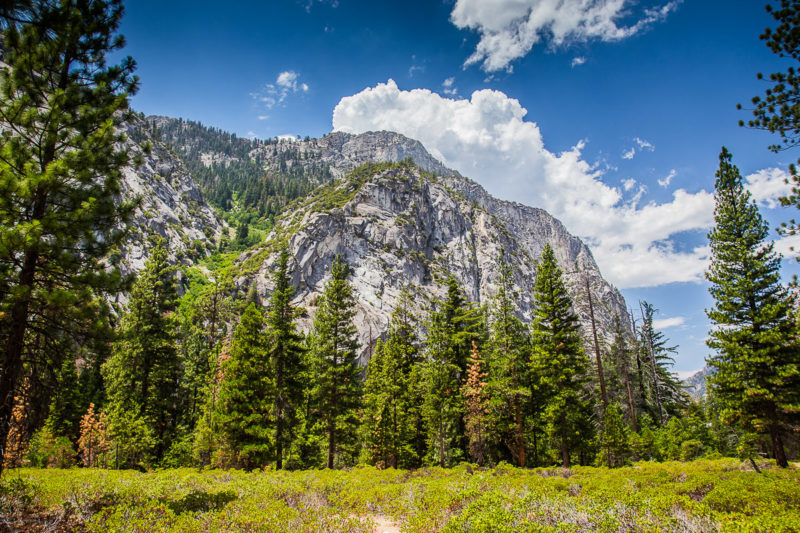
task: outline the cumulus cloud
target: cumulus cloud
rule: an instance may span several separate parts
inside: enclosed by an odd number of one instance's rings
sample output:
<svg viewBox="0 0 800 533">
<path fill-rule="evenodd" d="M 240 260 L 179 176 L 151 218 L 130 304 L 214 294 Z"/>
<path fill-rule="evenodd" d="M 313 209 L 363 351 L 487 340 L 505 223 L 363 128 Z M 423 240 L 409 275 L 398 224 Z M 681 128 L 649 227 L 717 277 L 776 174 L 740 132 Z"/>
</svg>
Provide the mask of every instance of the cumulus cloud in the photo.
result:
<svg viewBox="0 0 800 533">
<path fill-rule="evenodd" d="M 680 316 L 676 316 L 678 317 L 673 317 L 661 319 L 657 319 L 653 321 L 653 325 L 654 329 L 659 330 L 675 327 L 685 324 L 685 318 Z"/>
<path fill-rule="evenodd" d="M 630 191 L 636 184 L 636 180 L 632 178 L 630 178 L 622 180 L 624 190 L 626 191 Z"/>
<path fill-rule="evenodd" d="M 700 281 L 707 263 L 708 251 L 706 246 L 682 250 L 675 239 L 679 233 L 707 229 L 712 223 L 713 195 L 705 191 L 690 193 L 682 189 L 674 190 L 670 202 L 636 205 L 642 194 L 626 201 L 622 191 L 603 182 L 603 171 L 582 158 L 583 142 L 561 153 L 553 153 L 546 149 L 537 123 L 523 120 L 527 112 L 517 101 L 498 91 L 488 90 L 475 91 L 469 99 L 449 99 L 425 89 L 400 90 L 394 81 L 390 80 L 340 100 L 333 113 L 333 130 L 354 133 L 389 129 L 421 141 L 431 153 L 447 165 L 480 182 L 495 196 L 543 208 L 561 220 L 571 232 L 580 236 L 589 244 L 605 276 L 621 288 L 655 286 L 673 282 Z"/>
<path fill-rule="evenodd" d="M 631 148 L 630 150 L 623 152 L 622 157 L 624 159 L 629 160 L 633 159 L 634 156 L 636 152 L 635 148 Z"/>
<path fill-rule="evenodd" d="M 574 67 L 582 65 L 586 62 L 586 58 L 581 56 L 579 57 L 574 57 L 571 62 L 571 65 L 574 69 Z"/>
<path fill-rule="evenodd" d="M 619 41 L 640 32 L 652 24 L 663 19 L 678 6 L 679 0 L 669 2 L 658 7 L 635 11 L 637 2 L 633 0 L 457 0 L 450 17 L 453 24 L 460 29 L 469 29 L 477 32 L 481 37 L 476 49 L 466 61 L 465 66 L 479 63 L 486 72 L 508 69 L 512 61 L 528 54 L 535 44 L 544 42 L 554 47 L 593 40 L 608 41 Z"/>
<path fill-rule="evenodd" d="M 665 188 L 668 187 L 671 181 L 676 175 L 677 173 L 675 169 L 672 169 L 666 177 L 662 179 L 658 179 L 657 182 L 660 186 Z"/>
<path fill-rule="evenodd" d="M 777 168 L 762 169 L 745 177 L 745 185 L 760 206 L 770 208 L 777 208 L 780 204 L 778 199 L 791 193 L 791 186 L 787 181 L 790 177 L 787 171 Z"/>
<path fill-rule="evenodd" d="M 263 88 L 259 91 L 250 93 L 251 97 L 262 105 L 266 109 L 270 109 L 276 105 L 281 104 L 286 100 L 289 95 L 299 93 L 307 93 L 310 89 L 308 85 L 299 81 L 299 73 L 290 70 L 279 73 L 274 83 L 265 84 Z M 258 120 L 264 120 L 270 117 L 266 115 L 260 115 Z"/>
</svg>

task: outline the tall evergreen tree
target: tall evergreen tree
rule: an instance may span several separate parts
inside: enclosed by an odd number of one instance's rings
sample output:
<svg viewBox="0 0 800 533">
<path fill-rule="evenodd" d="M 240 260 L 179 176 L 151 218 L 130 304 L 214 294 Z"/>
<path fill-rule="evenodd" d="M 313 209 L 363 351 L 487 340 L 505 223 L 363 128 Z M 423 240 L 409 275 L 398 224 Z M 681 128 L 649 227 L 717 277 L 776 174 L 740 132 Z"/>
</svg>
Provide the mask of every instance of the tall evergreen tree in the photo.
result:
<svg viewBox="0 0 800 533">
<path fill-rule="evenodd" d="M 720 167 L 716 174 L 715 225 L 708 235 L 712 253 L 712 262 L 706 276 L 711 285 L 710 290 L 715 305 L 706 313 L 714 325 L 707 343 L 716 353 L 707 360 L 715 372 L 710 382 L 716 397 L 726 406 L 729 419 L 738 421 L 747 431 L 769 435 L 773 456 L 781 467 L 788 467 L 783 441 L 784 434 L 797 419 L 800 412 L 800 345 L 792 307 L 793 299 L 779 281 L 780 256 L 773 251 L 773 244 L 768 242 L 768 228 L 749 192 L 745 189 L 738 169 L 731 161 L 731 154 L 723 147 L 720 157 Z"/>
<path fill-rule="evenodd" d="M 525 467 L 527 463 L 526 442 L 526 419 L 530 408 L 531 394 L 530 388 L 529 345 L 524 325 L 516 315 L 515 298 L 511 269 L 502 254 L 499 260 L 500 276 L 498 282 L 498 292 L 495 299 L 493 312 L 491 316 L 490 333 L 491 355 L 489 359 L 489 382 L 488 386 L 492 424 L 503 443 L 510 451 L 514 462 L 521 467 Z"/>
<path fill-rule="evenodd" d="M 120 435 L 125 433 L 127 421 L 140 421 L 148 436 L 143 438 L 153 443 L 152 452 L 156 461 L 161 459 L 173 437 L 179 414 L 177 410 L 179 403 L 177 396 L 180 371 L 176 342 L 177 323 L 175 313 L 177 302 L 175 279 L 175 267 L 169 265 L 163 238 L 153 238 L 149 258 L 132 289 L 128 306 L 121 320 L 119 335 L 111 357 L 104 366 L 109 404 L 109 426 Z M 130 465 L 136 466 L 138 459 L 132 459 Z"/>
<path fill-rule="evenodd" d="M 534 290 L 535 311 L 533 325 L 531 369 L 534 376 L 534 389 L 538 396 L 546 399 L 543 416 L 552 440 L 558 444 L 563 466 L 569 468 L 572 445 L 592 438 L 586 432 L 587 422 L 590 415 L 590 408 L 584 397 L 584 386 L 587 382 L 587 361 L 582 348 L 582 340 L 578 332 L 579 323 L 562 278 L 562 270 L 558 267 L 552 248 L 546 244 L 538 267 Z"/>
<path fill-rule="evenodd" d="M 127 118 L 127 96 L 136 91 L 137 79 L 131 75 L 136 65 L 129 57 L 113 67 L 106 64 L 106 53 L 122 48 L 124 40 L 115 34 L 122 16 L 122 0 L 67 0 L 40 2 L 16 2 L 0 11 L 5 66 L 0 71 L 0 240 L 0 450 L 2 456 L 24 354 L 34 332 L 51 339 L 59 336 L 105 338 L 108 331 L 95 296 L 118 292 L 122 280 L 117 269 L 102 259 L 121 240 L 132 205 L 119 203 L 121 169 L 130 161 L 126 151 L 119 148 L 123 135 L 114 128 Z M 38 357 L 41 351 L 31 351 L 25 357 Z"/>
<path fill-rule="evenodd" d="M 361 404 L 362 387 L 357 359 L 358 342 L 356 329 L 353 323 L 355 303 L 351 285 L 347 280 L 350 270 L 338 254 L 331 265 L 331 279 L 326 283 L 314 320 L 311 341 L 311 362 L 314 379 L 312 394 L 320 428 L 325 434 L 327 441 L 327 452 L 326 467 L 333 468 L 337 463 L 337 458 L 345 448 L 352 453 L 356 440 L 355 429 L 357 425 L 356 410 Z"/>
<path fill-rule="evenodd" d="M 465 403 L 464 411 L 465 423 L 465 430 L 468 442 L 469 457 L 478 464 L 483 464 L 486 458 L 488 434 L 489 430 L 487 423 L 488 404 L 486 374 L 484 361 L 475 342 L 473 342 L 470 360 L 467 370 L 467 378 L 462 388 L 462 392 Z"/>
<path fill-rule="evenodd" d="M 415 366 L 419 361 L 419 350 L 416 331 L 416 321 L 411 312 L 409 292 L 404 288 L 390 319 L 388 335 L 385 342 L 379 340 L 368 366 L 364 389 L 364 427 L 366 451 L 372 462 L 388 467 L 414 467 L 419 465 L 423 452 L 419 442 L 422 430 L 421 423 L 421 399 L 417 394 Z"/>
<path fill-rule="evenodd" d="M 627 406 L 627 412 L 633 431 L 638 432 L 637 403 L 634 374 L 631 373 L 632 351 L 629 334 L 623 327 L 619 315 L 615 315 L 613 323 L 613 331 L 612 343 L 609 349 L 611 356 L 608 360 L 615 361 L 615 366 L 611 367 L 612 371 L 609 381 L 610 394 L 614 401 Z"/>
<path fill-rule="evenodd" d="M 264 318 L 260 309 L 252 302 L 242 315 L 233 337 L 229 359 L 223 364 L 223 377 L 218 394 L 215 419 L 218 425 L 222 443 L 220 462 L 249 470 L 265 466 L 274 457 L 275 447 L 273 428 L 274 421 L 269 417 L 275 395 L 274 376 L 268 355 L 267 338 L 264 331 Z"/>
<path fill-rule="evenodd" d="M 675 363 L 671 355 L 677 352 L 677 346 L 668 346 L 668 341 L 664 333 L 654 328 L 654 317 L 657 310 L 646 301 L 641 301 L 642 316 L 641 339 L 641 351 L 646 368 L 643 373 L 644 387 L 648 394 L 644 398 L 646 407 L 661 426 L 671 417 L 680 414 L 686 406 L 687 397 L 680 380 L 669 368 Z"/>
<path fill-rule="evenodd" d="M 295 311 L 290 304 L 295 292 L 288 270 L 289 253 L 285 247 L 281 251 L 273 274 L 274 288 L 270 299 L 266 317 L 267 333 L 271 371 L 274 378 L 274 393 L 272 409 L 275 422 L 275 446 L 276 468 L 281 470 L 285 453 L 289 449 L 296 422 L 296 410 L 302 399 L 302 384 L 300 380 L 302 372 L 304 349 L 301 337 L 295 329 Z"/>
<path fill-rule="evenodd" d="M 483 317 L 478 308 L 467 302 L 457 281 L 451 275 L 447 280 L 447 296 L 434 304 L 435 308 L 431 313 L 426 344 L 426 360 L 420 372 L 422 376 L 420 384 L 424 400 L 423 409 L 428 435 L 428 460 L 445 467 L 467 454 L 461 386 L 466 377 L 467 363 L 472 342 L 482 343 L 485 336 Z"/>
</svg>

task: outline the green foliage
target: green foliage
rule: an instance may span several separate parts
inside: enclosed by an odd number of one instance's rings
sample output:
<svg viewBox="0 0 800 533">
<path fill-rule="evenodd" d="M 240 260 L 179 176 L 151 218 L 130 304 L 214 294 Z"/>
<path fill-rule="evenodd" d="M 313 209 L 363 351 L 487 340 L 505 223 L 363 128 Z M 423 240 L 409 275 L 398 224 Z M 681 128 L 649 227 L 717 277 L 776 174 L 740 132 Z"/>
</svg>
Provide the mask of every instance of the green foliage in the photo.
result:
<svg viewBox="0 0 800 533">
<path fill-rule="evenodd" d="M 274 287 L 269 303 L 266 319 L 268 346 L 268 353 L 271 373 L 274 377 L 274 394 L 271 400 L 271 411 L 274 417 L 274 434 L 276 465 L 278 469 L 282 468 L 284 452 L 290 449 L 292 438 L 297 425 L 296 412 L 302 401 L 303 384 L 300 380 L 303 371 L 305 348 L 295 326 L 296 310 L 292 308 L 291 301 L 295 293 L 289 274 L 288 266 L 289 256 L 287 249 L 283 248 L 280 252 L 273 274 Z"/>
<path fill-rule="evenodd" d="M 780 136 L 780 143 L 772 145 L 768 149 L 777 152 L 796 146 L 800 143 L 800 110 L 797 105 L 797 100 L 800 93 L 800 75 L 794 66 L 789 66 L 785 72 L 778 72 L 768 75 L 771 86 L 765 93 L 765 97 L 756 96 L 751 99 L 755 107 L 752 111 L 754 118 L 746 123 L 748 127 L 776 133 Z M 795 0 L 780 0 L 777 9 L 768 3 L 766 8 L 778 24 L 776 28 L 766 28 L 760 37 L 771 51 L 781 57 L 787 57 L 796 61 L 800 60 L 800 36 L 798 32 L 798 18 L 800 18 L 800 3 Z M 756 77 L 760 80 L 765 77 L 759 72 Z M 745 122 L 740 120 L 739 125 L 744 126 Z M 738 105 L 738 110 L 743 107 Z"/>
<path fill-rule="evenodd" d="M 640 330 L 639 349 L 641 364 L 645 367 L 641 375 L 642 385 L 645 393 L 642 399 L 642 408 L 661 424 L 665 423 L 668 418 L 677 414 L 687 405 L 688 397 L 679 378 L 669 370 L 674 362 L 672 355 L 677 353 L 677 347 L 667 345 L 667 340 L 663 332 L 656 330 L 653 325 L 654 317 L 657 310 L 646 301 L 640 302 L 642 315 L 642 325 Z"/>
<path fill-rule="evenodd" d="M 251 303 L 244 312 L 233 336 L 230 357 L 223 366 L 224 377 L 221 383 L 216 408 L 216 419 L 220 429 L 222 454 L 226 458 L 219 460 L 223 465 L 248 469 L 264 467 L 273 457 L 275 452 L 274 436 L 272 432 L 271 402 L 275 389 L 274 373 L 269 361 L 267 339 L 264 330 L 264 320 L 261 310 Z"/>
<path fill-rule="evenodd" d="M 135 66 L 130 57 L 113 66 L 106 64 L 106 54 L 122 48 L 124 40 L 114 35 L 122 15 L 122 0 L 72 0 L 60 2 L 14 2 L 1 12 L 3 64 L 0 70 L 0 295 L 0 368 L 0 450 L 4 450 L 15 393 L 25 361 L 60 369 L 62 360 L 75 355 L 76 344 L 107 343 L 110 331 L 100 297 L 117 292 L 124 282 L 118 269 L 104 258 L 122 239 L 134 204 L 118 202 L 122 168 L 130 162 L 127 152 L 119 148 L 125 136 L 116 128 L 127 119 L 128 95 L 136 91 L 137 79 L 131 75 Z"/>
<path fill-rule="evenodd" d="M 42 428 L 34 434 L 30 442 L 26 459 L 31 466 L 42 468 L 46 467 L 67 468 L 75 464 L 76 453 L 72 443 L 67 437 L 54 435 L 49 428 Z"/>
<path fill-rule="evenodd" d="M 416 366 L 420 361 L 420 349 L 416 331 L 418 323 L 410 308 L 411 304 L 410 291 L 403 289 L 390 319 L 388 336 L 385 341 L 379 340 L 367 367 L 364 389 L 363 450 L 369 463 L 383 467 L 413 467 L 420 466 L 425 446 L 421 441 L 422 426 L 421 399 L 418 393 Z"/>
<path fill-rule="evenodd" d="M 464 436 L 464 425 L 463 416 L 464 404 L 461 392 L 462 379 L 466 377 L 467 362 L 473 341 L 482 344 L 486 336 L 484 320 L 480 310 L 466 300 L 460 287 L 454 277 L 447 278 L 447 297 L 434 303 L 435 309 L 431 312 L 426 343 L 426 361 L 421 364 L 419 385 L 422 391 L 424 417 L 428 435 L 428 445 L 427 462 L 441 466 L 451 466 L 467 455 L 467 445 Z"/>
<path fill-rule="evenodd" d="M 582 349 L 582 341 L 578 332 L 578 319 L 572 309 L 572 304 L 562 278 L 562 273 L 556 262 L 552 248 L 546 244 L 538 268 L 534 290 L 535 312 L 533 323 L 531 370 L 533 374 L 533 388 L 535 395 L 545 401 L 541 416 L 551 440 L 559 449 L 560 458 L 564 467 L 569 467 L 572 449 L 591 439 L 588 426 L 589 406 L 583 394 L 584 385 L 587 381 L 586 370 L 588 363 Z"/>
<path fill-rule="evenodd" d="M 118 464 L 133 466 L 140 464 L 141 458 L 151 455 L 157 462 L 162 458 L 174 435 L 179 415 L 177 394 L 180 369 L 176 343 L 176 318 L 177 296 L 174 277 L 175 267 L 169 265 L 163 239 L 154 238 L 150 256 L 132 289 L 128 306 L 121 319 L 118 339 L 114 346 L 112 356 L 103 367 L 107 385 L 109 426 L 116 445 L 116 438 L 132 439 L 120 444 L 121 448 L 134 451 L 133 457 L 116 453 Z M 136 426 L 129 431 L 125 426 L 129 421 Z M 145 443 L 152 443 L 152 448 L 137 448 Z"/>
<path fill-rule="evenodd" d="M 325 435 L 327 443 L 327 457 L 326 464 L 327 468 L 355 462 L 358 444 L 356 430 L 359 424 L 357 409 L 361 406 L 362 386 L 357 359 L 358 342 L 356 329 L 353 320 L 355 313 L 355 302 L 351 285 L 347 280 L 350 270 L 338 254 L 331 265 L 330 279 L 326 284 L 319 302 L 310 337 L 310 368 L 313 381 L 309 392 L 317 421 L 313 431 Z"/>
<path fill-rule="evenodd" d="M 292 164 L 302 158 L 301 154 L 291 146 L 278 146 L 278 140 L 250 140 L 192 121 L 151 117 L 150 122 L 152 135 L 170 144 L 200 187 L 209 202 L 223 211 L 229 224 L 238 228 L 248 224 L 251 229 L 268 230 L 273 227 L 275 219 L 289 202 L 307 196 L 317 185 L 329 182 L 332 178 L 329 167 L 321 161 L 302 164 Z M 253 244 L 253 240 L 248 239 L 236 245 L 241 247 Z M 209 165 L 205 155 L 213 158 Z"/>
<path fill-rule="evenodd" d="M 629 443 L 628 430 L 623 421 L 620 406 L 616 403 L 611 403 L 605 409 L 598 438 L 599 453 L 597 459 L 598 465 L 605 464 L 610 468 L 619 467 L 626 463 L 630 453 Z"/>
<path fill-rule="evenodd" d="M 731 154 L 723 147 L 720 157 L 720 167 L 716 175 L 716 190 L 715 225 L 709 234 L 713 262 L 705 276 L 712 285 L 709 289 L 715 306 L 706 312 L 713 325 L 707 345 L 716 352 L 707 362 L 715 372 L 709 384 L 726 410 L 728 421 L 740 424 L 744 431 L 769 435 L 773 455 L 782 467 L 788 465 L 781 436 L 788 426 L 797 421 L 800 410 L 800 349 L 793 309 L 793 299 L 780 282 L 780 256 L 773 251 L 773 244 L 767 241 L 768 228 L 749 192 L 745 190 L 738 168 L 731 163 Z"/>
<path fill-rule="evenodd" d="M 587 467 L 524 470 L 502 465 L 490 470 L 462 466 L 451 469 L 430 468 L 412 471 L 366 467 L 343 471 L 320 470 L 292 472 L 164 470 L 150 473 L 109 472 L 92 469 L 54 470 L 19 469 L 11 478 L 0 482 L 0 506 L 7 520 L 24 531 L 24 520 L 63 517 L 67 509 L 74 530 L 97 531 L 227 531 L 250 530 L 306 532 L 328 531 L 367 532 L 379 530 L 378 523 L 391 524 L 410 533 L 449 531 L 586 531 L 612 533 L 620 531 L 791 532 L 800 529 L 800 474 L 794 470 L 775 469 L 764 463 L 765 475 L 758 475 L 744 462 L 729 459 L 665 464 L 645 462 L 617 469 Z"/>
<path fill-rule="evenodd" d="M 529 361 L 530 356 L 529 339 L 526 329 L 517 315 L 515 300 L 518 296 L 514 291 L 514 287 L 511 269 L 502 254 L 499 259 L 500 275 L 498 282 L 498 289 L 490 319 L 490 348 L 488 376 L 489 413 L 492 430 L 490 437 L 499 447 L 509 449 L 512 460 L 519 466 L 527 466 L 527 429 L 530 415 L 534 408 L 531 404 L 531 379 Z"/>
</svg>

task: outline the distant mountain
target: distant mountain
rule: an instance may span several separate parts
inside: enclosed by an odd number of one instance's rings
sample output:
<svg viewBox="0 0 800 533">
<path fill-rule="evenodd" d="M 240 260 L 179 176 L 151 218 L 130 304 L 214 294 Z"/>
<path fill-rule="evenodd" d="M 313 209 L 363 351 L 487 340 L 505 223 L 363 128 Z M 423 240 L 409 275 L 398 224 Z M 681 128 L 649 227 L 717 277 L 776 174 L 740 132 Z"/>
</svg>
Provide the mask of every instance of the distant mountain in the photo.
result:
<svg viewBox="0 0 800 533">
<path fill-rule="evenodd" d="M 208 247 L 216 245 L 220 236 L 229 230 L 222 218 L 234 224 L 246 222 L 262 229 L 257 244 L 241 253 L 231 270 L 240 293 L 254 283 L 264 302 L 271 290 L 269 273 L 280 242 L 287 242 L 294 258 L 296 301 L 310 312 L 300 326 L 309 327 L 333 257 L 340 253 L 353 269 L 351 278 L 357 297 L 357 325 L 362 345 L 362 362 L 369 357 L 373 345 L 384 333 L 399 292 L 405 285 L 412 289 L 419 312 L 434 297 L 443 296 L 442 278 L 452 274 L 472 301 L 489 305 L 496 290 L 501 249 L 512 267 L 521 317 L 530 320 L 537 261 L 546 242 L 553 246 L 584 328 L 584 338 L 590 339 L 586 282 L 592 295 L 599 332 L 610 344 L 610 332 L 615 314 L 628 323 L 625 299 L 602 277 L 588 247 L 544 210 L 492 198 L 481 186 L 447 167 L 430 155 L 420 142 L 389 131 L 359 134 L 333 133 L 318 139 L 264 141 L 244 139 L 195 123 L 164 117 L 148 117 L 133 124 L 130 136 L 140 144 L 149 140 L 154 146 L 138 176 L 126 173 L 128 191 L 146 195 L 149 203 L 141 212 L 150 215 L 137 220 L 137 230 L 166 234 L 175 255 L 190 263 L 195 238 Z M 128 248 L 129 264 L 140 265 L 147 250 Z"/>
<path fill-rule="evenodd" d="M 712 374 L 712 370 L 706 365 L 699 371 L 682 381 L 685 386 L 687 391 L 693 398 L 698 399 L 704 398 L 707 390 L 706 381 L 708 377 Z"/>
<path fill-rule="evenodd" d="M 127 273 L 141 270 L 147 257 L 148 243 L 147 236 L 158 235 L 166 240 L 171 259 L 176 262 L 190 264 L 196 259 L 207 254 L 207 249 L 216 249 L 216 244 L 222 233 L 229 231 L 226 224 L 206 201 L 192 174 L 178 156 L 158 138 L 151 134 L 148 122 L 135 115 L 132 120 L 121 127 L 128 137 L 127 142 L 129 152 L 132 158 L 141 158 L 141 165 L 136 166 L 132 164 L 123 170 L 122 191 L 126 198 L 138 197 L 141 202 L 133 217 L 131 230 L 126 241 L 119 252 L 122 256 L 122 270 Z"/>
</svg>

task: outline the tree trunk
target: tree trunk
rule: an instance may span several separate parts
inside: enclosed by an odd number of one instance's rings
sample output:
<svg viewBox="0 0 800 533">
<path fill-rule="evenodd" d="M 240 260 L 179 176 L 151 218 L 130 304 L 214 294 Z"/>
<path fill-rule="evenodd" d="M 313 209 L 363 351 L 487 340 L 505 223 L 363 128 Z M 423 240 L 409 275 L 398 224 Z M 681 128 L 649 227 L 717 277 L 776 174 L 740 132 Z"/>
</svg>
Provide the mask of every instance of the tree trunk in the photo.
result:
<svg viewBox="0 0 800 533">
<path fill-rule="evenodd" d="M 772 448 L 772 453 L 777 465 L 782 468 L 788 468 L 788 461 L 786 457 L 779 426 L 776 424 L 770 424 L 770 433 Z"/>
<path fill-rule="evenodd" d="M 593 310 L 593 304 L 589 284 L 588 277 L 585 277 L 585 286 L 588 300 L 594 345 L 597 366 L 598 376 L 601 392 L 601 399 L 605 409 L 608 405 L 606 387 L 603 370 L 600 350 L 596 328 L 595 318 Z"/>
<path fill-rule="evenodd" d="M 566 423 L 565 415 L 562 411 L 561 420 L 561 449 L 563 468 L 570 468 L 570 458 L 567 440 Z"/>
<path fill-rule="evenodd" d="M 22 355 L 24 348 L 24 342 L 27 329 L 30 300 L 29 296 L 16 301 L 11 311 L 9 331 L 5 349 L 5 354 L 0 371 L 0 475 L 2 475 L 8 433 L 10 429 L 14 404 L 14 394 L 19 373 L 22 367 Z M 39 255 L 37 250 L 27 250 L 24 256 L 23 265 L 19 278 L 19 287 L 23 287 L 32 292 Z"/>
<path fill-rule="evenodd" d="M 333 424 L 329 424 L 328 433 L 328 445 L 327 464 L 327 468 L 334 469 L 335 443 L 335 428 Z"/>
<path fill-rule="evenodd" d="M 443 416 L 440 412 L 439 423 L 439 437 L 440 459 L 440 465 L 443 469 L 445 467 L 444 454 L 444 443 Z"/>
<path fill-rule="evenodd" d="M 519 465 L 523 469 L 526 465 L 525 445 L 524 440 L 523 423 L 520 403 L 519 398 L 515 398 L 514 404 L 516 424 L 516 441 Z"/>
<path fill-rule="evenodd" d="M 652 338 L 652 329 L 647 330 L 647 339 L 650 357 L 651 368 L 653 380 L 653 391 L 658 409 L 659 415 L 659 422 L 663 427 L 664 421 L 663 409 L 660 397 L 658 378 L 656 369 L 656 365 L 654 349 Z M 640 308 L 642 313 L 643 323 L 645 319 L 645 315 L 640 301 Z"/>
<path fill-rule="evenodd" d="M 633 397 L 631 383 L 627 363 L 624 366 L 624 371 L 625 381 L 628 399 L 629 407 L 631 414 L 632 428 L 634 432 L 638 433 L 638 428 L 636 412 Z"/>
</svg>

